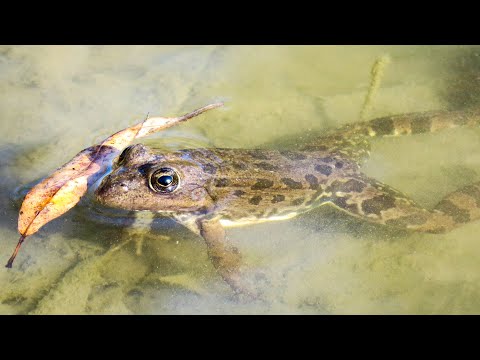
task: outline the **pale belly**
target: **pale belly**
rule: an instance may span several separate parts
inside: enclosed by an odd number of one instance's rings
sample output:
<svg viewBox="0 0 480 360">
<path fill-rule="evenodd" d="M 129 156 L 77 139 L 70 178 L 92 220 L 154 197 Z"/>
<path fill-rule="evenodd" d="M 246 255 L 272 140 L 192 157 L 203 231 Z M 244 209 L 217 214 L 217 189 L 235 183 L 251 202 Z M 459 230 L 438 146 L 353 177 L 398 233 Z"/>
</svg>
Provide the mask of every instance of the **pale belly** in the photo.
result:
<svg viewBox="0 0 480 360">
<path fill-rule="evenodd" d="M 292 218 L 298 215 L 297 211 L 288 214 L 279 216 L 274 216 L 266 218 L 243 218 L 239 220 L 235 220 L 221 219 L 220 223 L 224 228 L 238 227 L 255 224 L 269 222 L 274 221 L 278 221 L 287 220 Z"/>
</svg>

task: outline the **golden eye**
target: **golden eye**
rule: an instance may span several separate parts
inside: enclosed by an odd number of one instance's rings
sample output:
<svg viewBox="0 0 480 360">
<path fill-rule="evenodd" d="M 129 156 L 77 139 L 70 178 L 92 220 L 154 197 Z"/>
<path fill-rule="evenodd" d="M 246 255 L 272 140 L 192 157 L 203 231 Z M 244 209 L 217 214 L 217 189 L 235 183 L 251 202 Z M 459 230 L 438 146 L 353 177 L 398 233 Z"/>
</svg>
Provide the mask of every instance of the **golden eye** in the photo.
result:
<svg viewBox="0 0 480 360">
<path fill-rule="evenodd" d="M 120 166 L 124 164 L 127 157 L 133 145 L 126 147 L 122 152 L 118 158 L 117 163 L 118 166 Z"/>
<path fill-rule="evenodd" d="M 156 192 L 165 193 L 170 193 L 176 190 L 179 184 L 179 177 L 175 170 L 168 168 L 162 168 L 155 171 L 150 175 L 149 182 L 149 187 Z"/>
</svg>

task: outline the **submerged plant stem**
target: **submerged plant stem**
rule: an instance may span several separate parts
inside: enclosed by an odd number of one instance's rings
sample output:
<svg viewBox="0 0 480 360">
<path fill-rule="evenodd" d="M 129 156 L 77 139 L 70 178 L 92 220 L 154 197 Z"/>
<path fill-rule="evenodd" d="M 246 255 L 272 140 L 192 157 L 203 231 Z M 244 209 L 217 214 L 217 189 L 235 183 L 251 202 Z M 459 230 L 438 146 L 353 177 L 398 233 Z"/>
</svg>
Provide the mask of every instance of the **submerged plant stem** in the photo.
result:
<svg viewBox="0 0 480 360">
<path fill-rule="evenodd" d="M 376 60 L 371 70 L 371 80 L 369 88 L 361 111 L 359 116 L 361 121 L 364 121 L 373 104 L 373 100 L 377 92 L 382 80 L 386 66 L 392 61 L 389 55 L 384 55 Z"/>
</svg>

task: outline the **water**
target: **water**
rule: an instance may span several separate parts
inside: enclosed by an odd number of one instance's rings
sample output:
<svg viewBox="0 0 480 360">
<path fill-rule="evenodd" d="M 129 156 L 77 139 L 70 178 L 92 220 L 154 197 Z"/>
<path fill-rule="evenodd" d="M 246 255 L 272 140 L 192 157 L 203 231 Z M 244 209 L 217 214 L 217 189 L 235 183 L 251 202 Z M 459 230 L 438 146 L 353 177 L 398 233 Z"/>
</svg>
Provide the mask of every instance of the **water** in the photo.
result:
<svg viewBox="0 0 480 360">
<path fill-rule="evenodd" d="M 82 149 L 143 118 L 146 114 L 176 116 L 215 100 L 226 100 L 226 107 L 157 135 L 147 143 L 170 147 L 194 146 L 255 147 L 295 133 L 299 143 L 303 135 L 357 121 L 370 80 L 370 70 L 375 60 L 386 53 L 392 58 L 367 118 L 398 113 L 479 105 L 480 60 L 478 47 L 424 46 L 253 46 L 121 47 L 76 46 L 72 47 L 0 46 L 0 199 L 0 254 L 5 263 L 17 242 L 16 223 L 22 195 L 31 182 L 43 178 Z M 102 212 L 88 197 L 66 215 L 50 223 L 26 241 L 12 270 L 0 270 L 0 314 L 44 313 L 123 313 L 207 313 L 422 314 L 480 313 L 479 222 L 470 223 L 446 235 L 399 234 L 382 227 L 363 223 L 325 207 L 291 220 L 228 230 L 228 235 L 244 255 L 250 268 L 264 270 L 266 302 L 237 302 L 209 262 L 203 241 L 167 219 L 157 219 L 151 231 L 148 226 L 125 229 L 114 213 Z M 437 134 L 375 141 L 371 158 L 362 169 L 368 174 L 409 194 L 423 206 L 431 206 L 454 189 L 480 179 L 479 129 L 467 129 Z M 130 238 L 143 239 L 143 243 L 127 242 Z"/>
</svg>

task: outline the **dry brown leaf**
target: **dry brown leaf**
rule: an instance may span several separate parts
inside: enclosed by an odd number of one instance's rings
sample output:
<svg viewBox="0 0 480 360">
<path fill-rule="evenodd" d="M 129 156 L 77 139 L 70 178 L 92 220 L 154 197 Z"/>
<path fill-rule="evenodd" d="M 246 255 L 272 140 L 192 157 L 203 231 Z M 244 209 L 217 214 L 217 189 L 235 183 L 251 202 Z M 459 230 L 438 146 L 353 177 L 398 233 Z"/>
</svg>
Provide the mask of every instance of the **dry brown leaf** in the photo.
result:
<svg viewBox="0 0 480 360">
<path fill-rule="evenodd" d="M 196 116 L 208 110 L 222 106 L 224 103 L 214 103 L 198 109 L 183 116 L 174 118 L 153 117 L 133 126 L 120 131 L 110 136 L 100 144 L 84 149 L 70 161 L 58 169 L 51 175 L 32 188 L 27 194 L 20 209 L 18 221 L 18 230 L 21 236 L 15 249 L 6 266 L 10 268 L 25 238 L 39 230 L 43 225 L 60 216 L 76 205 L 91 185 L 95 183 L 105 172 L 111 163 L 120 152 L 134 140 L 167 128 Z"/>
</svg>

